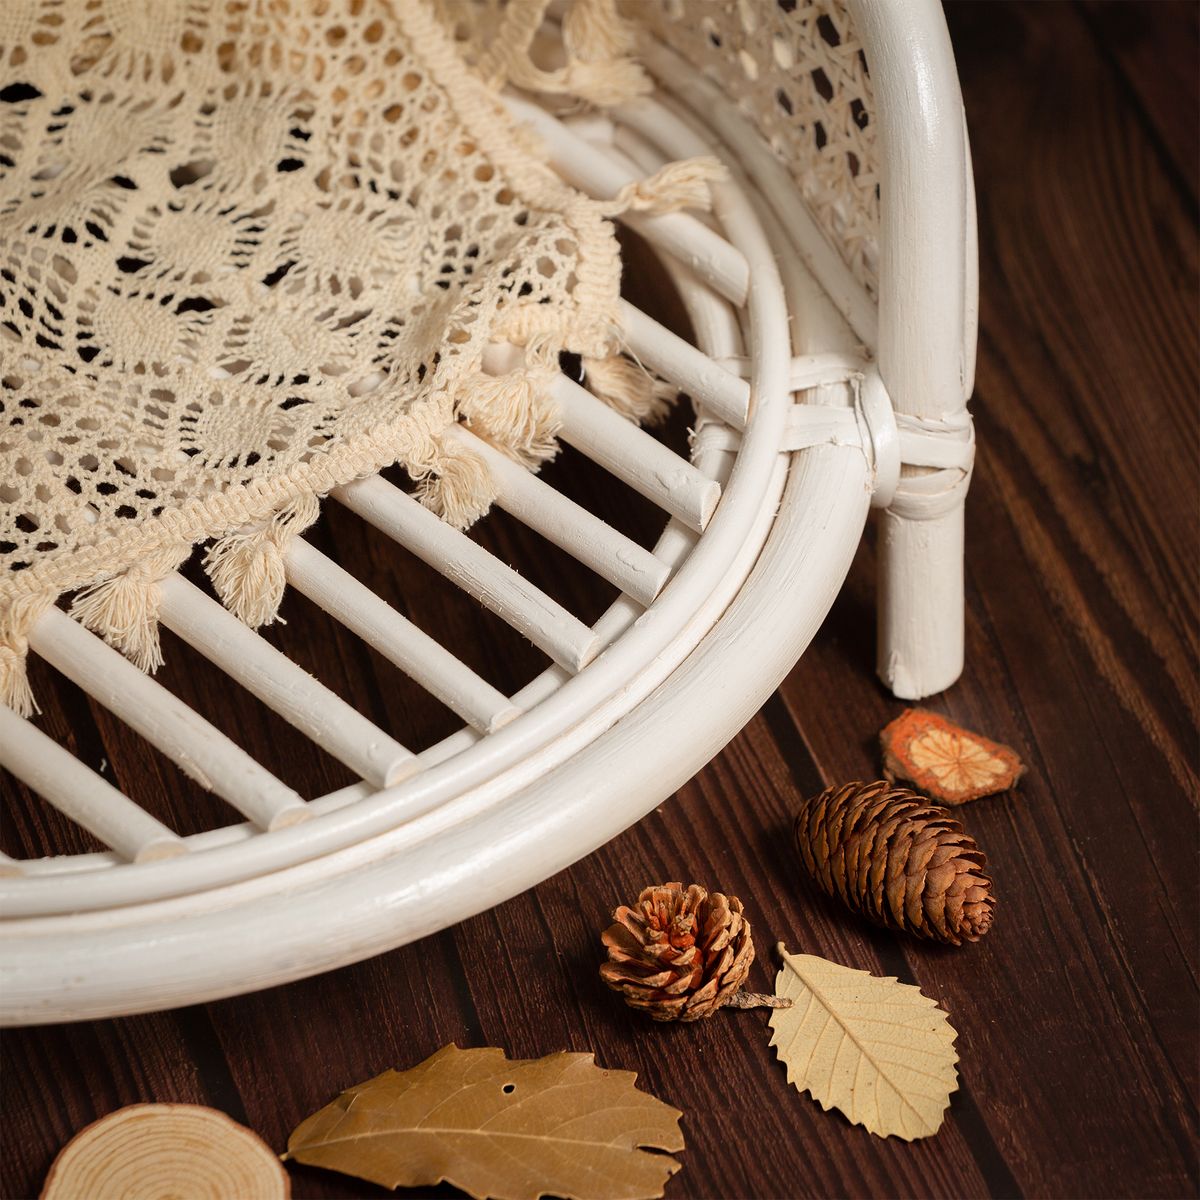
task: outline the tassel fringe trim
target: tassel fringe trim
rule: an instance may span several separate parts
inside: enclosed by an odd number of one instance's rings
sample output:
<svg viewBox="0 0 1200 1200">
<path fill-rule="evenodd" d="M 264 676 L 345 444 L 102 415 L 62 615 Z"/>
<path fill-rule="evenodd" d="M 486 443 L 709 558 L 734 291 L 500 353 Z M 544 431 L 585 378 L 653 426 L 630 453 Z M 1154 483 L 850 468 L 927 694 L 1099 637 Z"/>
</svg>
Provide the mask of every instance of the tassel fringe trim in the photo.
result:
<svg viewBox="0 0 1200 1200">
<path fill-rule="evenodd" d="M 504 375 L 474 374 L 461 386 L 448 409 L 473 432 L 532 471 L 555 455 L 561 420 L 550 390 L 558 368 L 549 366 L 551 342 L 527 349 L 528 363 Z M 252 628 L 275 622 L 286 585 L 285 557 L 289 544 L 320 516 L 320 496 L 306 491 L 279 509 L 264 523 L 238 528 L 213 542 L 203 561 L 217 595 L 230 610 Z M 134 561 L 130 566 L 77 591 L 70 614 L 149 674 L 163 663 L 159 632 L 160 581 L 187 561 L 194 547 L 191 542 L 170 542 Z M 396 456 L 416 483 L 415 498 L 455 528 L 466 529 L 489 510 L 497 492 L 485 461 L 446 433 L 416 436 L 408 453 Z M 617 354 L 582 358 L 592 393 L 627 418 L 641 423 L 657 421 L 665 414 L 675 391 L 628 358 Z M 0 606 L 0 701 L 25 718 L 39 711 L 27 679 L 28 632 L 56 598 L 54 593 L 30 592 Z"/>
<path fill-rule="evenodd" d="M 161 549 L 138 561 L 125 571 L 83 589 L 77 594 L 70 610 L 73 617 L 127 656 L 143 671 L 153 673 L 162 663 L 158 626 L 158 611 L 161 598 L 159 582 L 183 563 L 191 553 L 191 545 L 176 545 Z"/>
<path fill-rule="evenodd" d="M 619 355 L 603 358 L 584 358 L 582 363 L 590 391 L 628 419 L 640 424 L 658 424 L 665 418 L 678 393 L 672 386 L 654 376 L 638 363 Z"/>
<path fill-rule="evenodd" d="M 466 529 L 486 513 L 495 499 L 495 487 L 486 465 L 477 455 L 447 438 L 439 445 L 439 460 L 436 468 L 419 477 L 414 495 L 417 500 L 456 529 Z"/>
<path fill-rule="evenodd" d="M 561 423 L 550 392 L 553 373 L 549 368 L 531 367 L 498 376 L 483 375 L 476 378 L 458 405 L 460 415 L 471 430 L 494 444 L 526 468 L 533 469 L 553 456 L 558 448 L 556 440 Z"/>
<path fill-rule="evenodd" d="M 562 28 L 566 64 L 552 71 L 536 67 L 531 55 L 532 44 L 549 6 L 549 0 L 532 3 L 510 3 L 492 47 L 480 65 L 495 88 L 507 82 L 527 90 L 548 94 L 572 96 L 602 108 L 626 102 L 652 91 L 652 81 L 630 55 L 635 42 L 631 31 L 617 12 L 615 0 L 574 0 L 563 19 Z"/>
<path fill-rule="evenodd" d="M 18 598 L 0 616 L 0 702 L 12 709 L 21 717 L 29 717 L 39 711 L 27 678 L 28 634 L 38 619 L 54 602 L 53 594 L 34 594 Z"/>
<path fill-rule="evenodd" d="M 443 410 L 530 470 L 555 454 L 560 422 L 550 391 L 556 347 L 580 351 L 592 392 L 630 420 L 644 423 L 661 420 L 676 392 L 636 363 L 619 354 L 599 312 L 583 330 L 568 316 L 547 328 L 544 314 L 517 311 L 494 334 L 526 347 L 526 365 L 504 376 L 475 375 L 459 386 Z M 503 19 L 504 34 L 482 64 L 497 87 L 507 81 L 532 90 L 573 96 L 601 107 L 623 103 L 651 90 L 650 80 L 629 55 L 635 40 L 617 13 L 615 0 L 574 0 L 562 20 L 566 65 L 548 72 L 533 64 L 530 49 L 549 0 L 509 4 Z M 371 451 L 357 472 L 315 470 L 311 484 L 263 523 L 226 533 L 211 546 L 203 562 L 221 600 L 253 628 L 276 620 L 286 584 L 285 557 L 289 543 L 318 517 L 321 493 L 386 464 Z M 159 582 L 190 557 L 193 540 L 167 541 L 121 570 L 86 586 L 76 594 L 70 614 L 147 672 L 163 664 L 158 630 Z M 485 462 L 456 440 L 436 431 L 441 411 L 417 421 L 417 429 L 405 438 L 381 438 L 415 481 L 417 499 L 456 528 L 465 528 L 489 510 L 496 492 Z M 628 185 L 609 201 L 579 200 L 579 217 L 586 211 L 604 218 L 630 211 L 654 214 L 711 206 L 710 184 L 726 177 L 725 169 L 715 158 L 701 157 L 668 164 L 647 179 Z M 29 630 L 56 598 L 54 592 L 29 591 L 0 606 L 0 701 L 26 717 L 38 711 L 26 674 Z M 584 260 L 576 302 L 581 310 L 590 310 L 594 287 Z M 593 271 L 606 271 L 612 252 L 589 245 Z M 175 524 L 172 532 L 194 540 L 196 526 Z"/>
<path fill-rule="evenodd" d="M 712 203 L 710 184 L 726 179 L 728 173 L 724 165 L 713 156 L 698 156 L 666 164 L 648 178 L 624 186 L 611 201 L 601 204 L 604 215 L 615 216 L 625 212 L 639 212 L 651 215 L 660 215 L 686 208 L 708 211 Z"/>
<path fill-rule="evenodd" d="M 317 519 L 320 509 L 318 496 L 306 493 L 278 512 L 266 524 L 257 528 L 237 530 L 214 543 L 205 556 L 204 565 L 218 595 L 227 608 L 253 629 L 276 621 L 286 585 L 284 555 L 290 542 Z"/>
</svg>

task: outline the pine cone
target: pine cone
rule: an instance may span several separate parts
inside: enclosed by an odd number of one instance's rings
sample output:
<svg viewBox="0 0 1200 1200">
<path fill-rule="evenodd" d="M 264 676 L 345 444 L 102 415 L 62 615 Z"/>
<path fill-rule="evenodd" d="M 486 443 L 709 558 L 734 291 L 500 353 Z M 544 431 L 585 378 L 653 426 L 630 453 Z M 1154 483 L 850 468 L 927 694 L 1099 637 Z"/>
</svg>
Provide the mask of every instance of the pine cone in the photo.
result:
<svg viewBox="0 0 1200 1200">
<path fill-rule="evenodd" d="M 795 844 L 804 867 L 825 892 L 876 923 L 919 936 L 956 945 L 979 939 L 991 926 L 994 904 L 985 857 L 957 820 L 916 793 L 881 780 L 873 783 L 854 782 L 828 789 L 805 802 L 795 819 Z"/>
<path fill-rule="evenodd" d="M 600 968 L 601 977 L 610 988 L 621 993 L 629 1006 L 646 1011 L 653 1019 L 691 1021 L 710 1016 L 737 995 L 755 957 L 750 928 L 739 900 L 695 886 L 670 883 L 644 889 L 634 907 L 620 906 L 614 913 L 615 923 L 600 936 L 610 958 Z"/>
</svg>

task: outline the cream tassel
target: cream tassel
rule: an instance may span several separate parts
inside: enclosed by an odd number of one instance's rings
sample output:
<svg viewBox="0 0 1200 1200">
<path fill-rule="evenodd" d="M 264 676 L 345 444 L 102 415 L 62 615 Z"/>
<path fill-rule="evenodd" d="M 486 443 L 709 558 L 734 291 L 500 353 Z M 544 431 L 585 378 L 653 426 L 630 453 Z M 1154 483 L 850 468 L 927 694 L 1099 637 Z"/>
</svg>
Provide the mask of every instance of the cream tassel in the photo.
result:
<svg viewBox="0 0 1200 1200">
<path fill-rule="evenodd" d="M 628 102 L 653 90 L 641 66 L 630 60 L 618 59 L 605 62 L 571 61 L 566 68 L 562 90 L 598 107 L 610 107 Z"/>
<path fill-rule="evenodd" d="M 672 386 L 654 377 L 640 365 L 621 355 L 613 355 L 606 358 L 584 358 L 582 362 L 589 390 L 622 415 L 638 423 L 656 424 L 665 418 L 677 393 Z"/>
<path fill-rule="evenodd" d="M 574 0 L 562 21 L 563 41 L 569 55 L 583 61 L 609 61 L 631 54 L 635 48 L 635 40 L 631 27 L 620 17 L 614 0 Z"/>
<path fill-rule="evenodd" d="M 238 530 L 220 539 L 207 551 L 204 566 L 222 602 L 240 619 L 253 628 L 275 622 L 286 585 L 283 556 L 290 541 L 316 520 L 320 510 L 319 499 L 311 493 L 305 493 L 280 510 L 265 524 L 255 528 Z"/>
<path fill-rule="evenodd" d="M 726 167 L 712 156 L 700 156 L 669 163 L 647 178 L 625 186 L 609 201 L 603 202 L 602 210 L 607 217 L 630 211 L 657 215 L 686 208 L 709 210 L 712 202 L 710 184 L 727 178 Z"/>
<path fill-rule="evenodd" d="M 476 455 L 446 439 L 440 443 L 436 463 L 419 477 L 415 495 L 420 502 L 456 529 L 466 529 L 487 512 L 495 498 L 495 487 L 486 464 Z"/>
<path fill-rule="evenodd" d="M 566 94 L 599 106 L 611 106 L 629 101 L 652 90 L 652 82 L 636 61 L 624 56 L 634 40 L 616 12 L 615 0 L 575 0 L 564 19 L 563 45 L 567 53 L 567 65 L 555 70 L 544 70 L 533 64 L 531 46 L 548 4 L 543 0 L 523 3 L 510 4 L 492 45 L 479 64 L 482 74 L 496 87 L 507 81 L 525 89 L 550 94 Z"/>
<path fill-rule="evenodd" d="M 71 616 L 123 653 L 143 671 L 153 674 L 162 664 L 158 624 L 158 611 L 161 598 L 158 582 L 184 562 L 191 552 L 191 545 L 173 545 L 156 551 L 139 560 L 122 573 L 82 589 L 76 596 L 71 607 Z"/>
<path fill-rule="evenodd" d="M 27 674 L 28 632 L 54 600 L 53 594 L 32 594 L 16 598 L 0 616 L 0 701 L 23 717 L 29 717 L 39 711 L 29 683 Z"/>
<path fill-rule="evenodd" d="M 554 372 L 543 368 L 525 368 L 497 376 L 481 375 L 470 381 L 457 405 L 459 414 L 473 432 L 482 436 L 527 468 L 535 468 L 557 452 L 556 438 L 561 422 L 549 389 Z"/>
</svg>

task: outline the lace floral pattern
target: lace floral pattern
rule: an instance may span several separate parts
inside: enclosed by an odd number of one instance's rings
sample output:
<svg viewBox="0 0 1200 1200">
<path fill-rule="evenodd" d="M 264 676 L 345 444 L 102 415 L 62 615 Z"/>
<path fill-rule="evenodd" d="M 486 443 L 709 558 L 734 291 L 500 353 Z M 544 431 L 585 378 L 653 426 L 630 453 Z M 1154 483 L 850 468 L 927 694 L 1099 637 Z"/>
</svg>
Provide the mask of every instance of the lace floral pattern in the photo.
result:
<svg viewBox="0 0 1200 1200">
<path fill-rule="evenodd" d="M 450 424 L 472 410 L 491 439 L 527 462 L 553 449 L 553 414 L 533 399 L 527 382 L 566 348 L 592 357 L 613 354 L 620 264 L 606 209 L 562 185 L 501 111 L 493 79 L 467 67 L 453 38 L 420 0 L 256 0 L 236 5 L 190 0 L 145 7 L 139 0 L 9 0 L 0 17 L 0 286 L 0 640 L 14 661 L 32 605 L 20 599 L 107 586 L 154 552 L 245 533 L 301 500 L 398 460 L 425 486 L 426 499 L 458 524 L 474 519 L 491 501 L 485 470 L 439 439 Z M 506 397 L 503 420 L 485 410 L 497 386 L 480 368 L 484 346 L 500 338 L 526 347 L 525 376 Z M 101 593 L 78 615 L 119 645 Z M 612 0 L 580 0 L 591 26 L 616 22 Z M 0 697 L 27 709 L 28 699 L 10 672 Z M 156 647 L 122 645 L 136 659 L 152 665 Z M 259 619 L 272 613 L 277 596 L 253 607 Z M 588 62 L 589 80 L 604 76 L 605 63 Z M 637 79 L 622 59 L 618 80 Z"/>
</svg>

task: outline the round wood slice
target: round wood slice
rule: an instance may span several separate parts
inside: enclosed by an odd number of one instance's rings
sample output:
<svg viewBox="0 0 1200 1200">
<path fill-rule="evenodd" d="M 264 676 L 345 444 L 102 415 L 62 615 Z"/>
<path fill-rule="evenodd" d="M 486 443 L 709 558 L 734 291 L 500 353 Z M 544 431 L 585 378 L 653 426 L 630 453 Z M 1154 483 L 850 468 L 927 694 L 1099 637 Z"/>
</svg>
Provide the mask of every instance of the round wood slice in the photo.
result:
<svg viewBox="0 0 1200 1200">
<path fill-rule="evenodd" d="M 152 1200 L 229 1200 L 286 1200 L 291 1194 L 289 1178 L 279 1159 L 258 1136 L 215 1109 L 183 1104 L 140 1104 L 119 1109 L 82 1130 L 59 1152 L 45 1181 L 40 1200 Z"/>
</svg>

